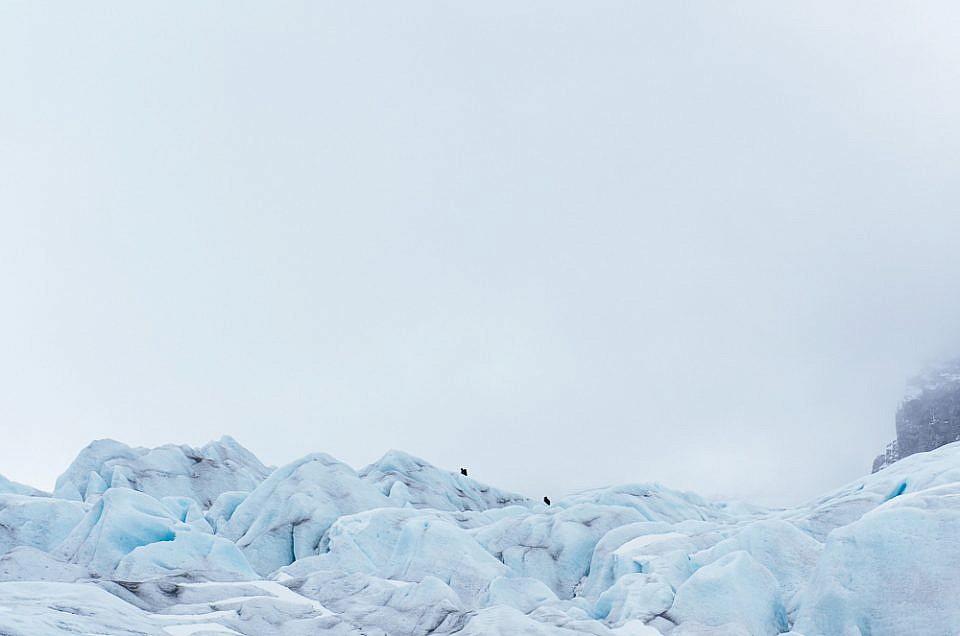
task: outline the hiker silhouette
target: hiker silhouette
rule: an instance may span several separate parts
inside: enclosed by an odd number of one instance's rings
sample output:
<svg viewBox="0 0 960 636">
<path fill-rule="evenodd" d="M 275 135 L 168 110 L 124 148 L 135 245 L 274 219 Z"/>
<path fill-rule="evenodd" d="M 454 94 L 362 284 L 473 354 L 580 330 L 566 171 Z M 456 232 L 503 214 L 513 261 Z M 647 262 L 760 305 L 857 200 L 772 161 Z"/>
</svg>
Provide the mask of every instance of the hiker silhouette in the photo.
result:
<svg viewBox="0 0 960 636">
<path fill-rule="evenodd" d="M 544 496 L 543 498 L 543 502 L 547 505 L 550 506 L 551 504 L 551 502 L 548 496 Z"/>
<path fill-rule="evenodd" d="M 460 470 L 461 475 L 466 476 L 468 475 L 468 472 L 466 468 L 461 467 Z"/>
</svg>

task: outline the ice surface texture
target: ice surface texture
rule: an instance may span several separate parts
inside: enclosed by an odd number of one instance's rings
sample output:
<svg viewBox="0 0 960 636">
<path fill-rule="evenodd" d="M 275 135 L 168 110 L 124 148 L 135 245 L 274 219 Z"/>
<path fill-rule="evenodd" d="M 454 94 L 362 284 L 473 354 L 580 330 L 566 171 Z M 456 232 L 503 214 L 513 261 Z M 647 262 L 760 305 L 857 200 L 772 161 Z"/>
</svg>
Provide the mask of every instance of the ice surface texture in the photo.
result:
<svg viewBox="0 0 960 636">
<path fill-rule="evenodd" d="M 57 497 L 69 499 L 88 500 L 97 496 L 110 487 L 122 487 L 138 490 L 157 498 L 165 496 L 186 496 L 195 500 L 205 509 L 222 493 L 229 491 L 251 491 L 270 473 L 253 454 L 228 436 L 197 449 L 186 446 L 165 445 L 154 449 L 132 448 L 113 440 L 98 440 L 86 447 L 57 481 L 55 491 Z"/>
<path fill-rule="evenodd" d="M 395 450 L 359 472 L 326 454 L 313 454 L 271 470 L 230 437 L 197 449 L 170 445 L 154 449 L 133 448 L 106 439 L 90 444 L 59 479 L 53 495 L 0 478 L 0 633 L 36 636 L 69 633 L 187 635 L 215 634 L 496 635 L 748 635 L 840 636 L 955 635 L 960 631 L 960 442 L 910 457 L 793 509 L 766 509 L 736 502 L 712 502 L 654 484 L 632 484 L 577 493 L 545 505 Z"/>
</svg>

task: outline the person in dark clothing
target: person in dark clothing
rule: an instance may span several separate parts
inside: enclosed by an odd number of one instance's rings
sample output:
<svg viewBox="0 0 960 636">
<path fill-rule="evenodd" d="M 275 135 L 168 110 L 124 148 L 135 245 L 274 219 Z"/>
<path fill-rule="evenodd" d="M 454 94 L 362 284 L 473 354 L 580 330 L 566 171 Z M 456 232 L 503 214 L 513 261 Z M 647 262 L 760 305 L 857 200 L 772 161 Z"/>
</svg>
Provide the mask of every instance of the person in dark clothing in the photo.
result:
<svg viewBox="0 0 960 636">
<path fill-rule="evenodd" d="M 544 496 L 543 498 L 543 502 L 548 506 L 552 505 L 551 504 L 551 502 L 548 496 Z"/>
<path fill-rule="evenodd" d="M 468 475 L 468 472 L 466 468 L 461 467 L 460 470 L 461 475 L 466 476 Z"/>
</svg>

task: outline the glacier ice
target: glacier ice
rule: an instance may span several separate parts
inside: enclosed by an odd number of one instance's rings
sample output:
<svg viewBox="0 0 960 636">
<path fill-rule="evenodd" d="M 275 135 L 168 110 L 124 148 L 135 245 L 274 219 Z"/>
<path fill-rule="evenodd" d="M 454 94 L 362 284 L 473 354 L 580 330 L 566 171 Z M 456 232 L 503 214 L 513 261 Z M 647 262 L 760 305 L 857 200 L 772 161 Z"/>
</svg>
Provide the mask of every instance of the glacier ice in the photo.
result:
<svg viewBox="0 0 960 636">
<path fill-rule="evenodd" d="M 16 581 L 12 582 L 0 582 L 0 634 L 43 636 L 69 633 L 80 634 L 109 634 L 113 636 L 170 636 L 159 621 L 152 620 L 148 613 L 94 586 L 65 583 Z"/>
<path fill-rule="evenodd" d="M 123 488 L 111 488 L 103 493 L 51 554 L 68 562 L 83 565 L 93 574 L 131 581 L 184 573 L 208 578 L 245 579 L 256 575 L 235 543 L 211 534 L 205 520 L 200 516 L 201 526 L 186 523 L 187 511 L 181 517 L 175 514 L 169 501 L 159 501 L 142 492 Z"/>
<path fill-rule="evenodd" d="M 0 478 L 0 633 L 42 636 L 65 633 L 110 634 L 372 635 L 495 634 L 630 636 L 748 635 L 837 636 L 955 635 L 960 629 L 960 442 L 917 454 L 810 501 L 788 509 L 769 509 L 739 502 L 716 502 L 656 484 L 627 484 L 556 497 L 550 507 L 394 450 L 360 471 L 319 452 L 274 469 L 267 468 L 237 442 L 227 437 L 197 449 L 172 445 L 146 450 L 103 439 L 85 448 L 58 481 L 53 495 Z"/>
<path fill-rule="evenodd" d="M 416 582 L 401 582 L 363 574 L 332 570 L 314 570 L 308 576 L 287 580 L 286 585 L 306 598 L 314 599 L 351 623 L 360 627 L 367 633 L 377 630 L 383 633 L 411 634 L 450 633 L 465 625 L 470 616 L 456 592 L 435 576 L 429 575 Z"/>
<path fill-rule="evenodd" d="M 869 512 L 860 519 L 831 533 L 801 603 L 796 631 L 809 634 L 888 633 L 943 635 L 960 633 L 960 482 L 953 482 L 897 497 Z"/>
<path fill-rule="evenodd" d="M 282 572 L 294 576 L 317 568 L 339 571 L 359 572 L 397 581 L 418 581 L 429 575 L 438 578 L 455 591 L 463 602 L 472 607 L 485 592 L 492 580 L 508 573 L 508 568 L 487 551 L 466 531 L 434 514 L 408 509 L 378 509 L 339 518 L 329 530 L 324 554 L 298 561 Z"/>
<path fill-rule="evenodd" d="M 137 547 L 119 560 L 113 574 L 116 579 L 127 581 L 139 581 L 157 577 L 178 575 L 207 578 L 213 580 L 250 580 L 258 577 L 242 553 L 234 543 L 212 535 L 199 532 L 175 531 L 172 540 L 155 542 Z"/>
<path fill-rule="evenodd" d="M 587 572 L 594 547 L 606 532 L 618 526 L 640 520 L 640 514 L 631 508 L 583 503 L 567 507 L 559 506 L 547 512 L 538 512 L 520 517 L 510 517 L 476 530 L 476 537 L 480 544 L 517 574 L 537 578 L 545 582 L 558 597 L 568 599 L 574 596 L 575 590 Z"/>
<path fill-rule="evenodd" d="M 48 552 L 61 543 L 86 514 L 84 506 L 77 502 L 61 500 L 56 498 L 6 494 L 0 494 L 0 555 L 18 546 L 30 546 Z"/>
<path fill-rule="evenodd" d="M 0 556 L 0 581 L 24 581 L 73 582 L 90 577 L 90 573 L 87 568 L 77 564 L 68 563 L 41 550 L 24 545 L 12 549 Z"/>
<path fill-rule="evenodd" d="M 31 496 L 47 496 L 47 494 L 40 490 L 17 482 L 11 481 L 1 474 L 0 475 L 0 494 L 15 494 Z"/>
<path fill-rule="evenodd" d="M 553 591 L 538 579 L 529 577 L 501 576 L 491 579 L 487 587 L 485 600 L 483 604 L 487 606 L 498 605 L 507 605 L 528 614 L 546 603 L 558 600 Z"/>
<path fill-rule="evenodd" d="M 696 570 L 677 590 L 672 604 L 667 613 L 669 620 L 680 625 L 676 633 L 700 633 L 713 632 L 719 635 L 741 630 L 748 634 L 775 634 L 787 631 L 787 620 L 777 581 L 769 571 L 745 551 L 739 550 L 730 553 Z"/>
<path fill-rule="evenodd" d="M 252 491 L 270 472 L 253 454 L 227 435 L 218 441 L 209 443 L 199 449 L 186 446 L 167 445 L 152 449 L 134 448 L 113 440 L 97 440 L 86 447 L 56 482 L 55 493 L 58 498 L 89 500 L 111 487 L 124 487 L 144 492 L 156 498 L 167 496 L 189 496 L 206 509 L 224 491 Z"/>
<path fill-rule="evenodd" d="M 480 511 L 508 505 L 525 505 L 530 503 L 529 499 L 519 494 L 503 491 L 481 483 L 458 472 L 443 471 L 421 459 L 397 450 L 391 450 L 379 460 L 360 471 L 359 475 L 361 479 L 375 485 L 386 495 L 400 506 L 409 505 L 416 508 L 427 508 L 439 510 Z"/>
<path fill-rule="evenodd" d="M 795 613 L 799 593 L 807 576 L 814 569 L 822 550 L 823 545 L 790 523 L 779 519 L 770 519 L 748 523 L 733 535 L 704 550 L 691 555 L 692 566 L 699 569 L 732 552 L 742 551 L 748 554 L 771 573 L 777 582 L 779 594 L 791 616 Z"/>
<path fill-rule="evenodd" d="M 310 455 L 277 469 L 241 502 L 217 534 L 237 543 L 257 572 L 265 575 L 300 558 L 316 554 L 321 539 L 332 524 L 342 515 L 393 505 L 374 485 L 361 481 L 353 469 L 325 454 L 319 453 Z"/>
</svg>

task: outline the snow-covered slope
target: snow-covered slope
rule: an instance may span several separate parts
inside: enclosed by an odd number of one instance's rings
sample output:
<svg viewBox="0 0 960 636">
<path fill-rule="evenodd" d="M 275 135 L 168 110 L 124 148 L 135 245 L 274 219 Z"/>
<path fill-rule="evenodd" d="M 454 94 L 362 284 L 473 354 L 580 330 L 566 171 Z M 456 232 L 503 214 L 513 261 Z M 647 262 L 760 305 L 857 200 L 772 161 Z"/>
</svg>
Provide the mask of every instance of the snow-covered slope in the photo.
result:
<svg viewBox="0 0 960 636">
<path fill-rule="evenodd" d="M 655 484 L 632 484 L 576 493 L 546 506 L 394 450 L 359 472 L 327 455 L 314 453 L 271 472 L 230 437 L 195 450 L 181 445 L 138 450 L 106 439 L 89 445 L 59 480 L 54 496 L 0 480 L 0 634 L 40 636 L 66 633 L 187 635 L 218 634 L 514 635 L 745 635 L 842 636 L 957 635 L 960 625 L 960 442 L 917 454 L 795 508 L 771 510 L 737 503 L 717 503 Z"/>
</svg>

